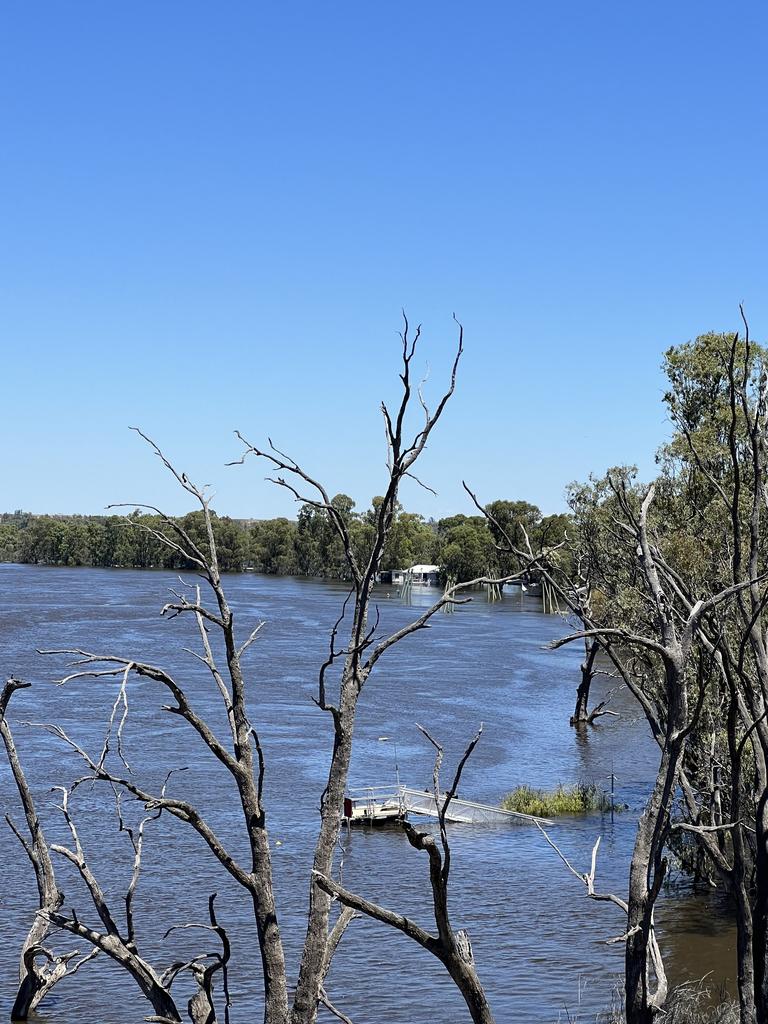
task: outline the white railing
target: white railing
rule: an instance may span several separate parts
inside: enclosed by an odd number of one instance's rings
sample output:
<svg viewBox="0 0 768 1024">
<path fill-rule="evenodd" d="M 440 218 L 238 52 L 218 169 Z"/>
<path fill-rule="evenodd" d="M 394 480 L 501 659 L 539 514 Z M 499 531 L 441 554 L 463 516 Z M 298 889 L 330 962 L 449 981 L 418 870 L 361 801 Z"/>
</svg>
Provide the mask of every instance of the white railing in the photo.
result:
<svg viewBox="0 0 768 1024">
<path fill-rule="evenodd" d="M 432 791 L 415 789 L 402 785 L 392 784 L 351 788 L 348 792 L 347 800 L 353 812 L 362 810 L 364 815 L 372 818 L 377 814 L 397 808 L 399 814 L 403 815 L 408 812 L 419 815 L 437 818 L 445 800 L 445 794 L 440 794 L 439 803 Z M 537 823 L 552 825 L 551 821 L 531 815 L 505 810 L 499 807 L 454 797 L 449 805 L 446 820 L 455 823 L 491 824 L 512 821 L 519 823 Z"/>
</svg>

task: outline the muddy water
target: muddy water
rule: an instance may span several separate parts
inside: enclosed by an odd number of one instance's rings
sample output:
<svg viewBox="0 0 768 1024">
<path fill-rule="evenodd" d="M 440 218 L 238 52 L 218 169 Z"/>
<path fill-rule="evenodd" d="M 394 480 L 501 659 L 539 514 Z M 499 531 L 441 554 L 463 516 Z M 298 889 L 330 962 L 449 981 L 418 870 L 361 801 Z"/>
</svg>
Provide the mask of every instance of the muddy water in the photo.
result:
<svg viewBox="0 0 768 1024">
<path fill-rule="evenodd" d="M 421 722 L 445 743 L 449 768 L 481 720 L 485 733 L 465 774 L 462 795 L 495 804 L 512 786 L 594 781 L 605 787 L 614 771 L 618 798 L 630 807 L 613 821 L 600 815 L 559 821 L 551 834 L 583 871 L 596 835 L 603 836 L 597 876 L 601 888 L 623 891 L 636 820 L 654 770 L 657 753 L 630 698 L 619 694 L 612 705 L 621 715 L 579 736 L 568 724 L 579 659 L 579 650 L 549 651 L 546 643 L 563 632 L 562 621 L 542 614 L 539 602 L 508 595 L 497 605 L 477 599 L 387 654 L 368 683 L 358 721 L 352 784 L 392 783 L 397 765 L 402 781 L 422 789 L 429 782 L 432 758 L 414 723 Z M 2 626 L 0 637 L 2 672 L 27 677 L 34 687 L 15 696 L 10 718 L 51 839 L 63 837 L 49 787 L 77 776 L 80 765 L 59 743 L 21 720 L 58 722 L 89 750 L 98 751 L 115 690 L 114 682 L 78 680 L 57 688 L 51 682 L 64 672 L 64 660 L 36 655 L 36 648 L 79 646 L 159 662 L 184 683 L 197 708 L 221 727 L 221 715 L 207 678 L 182 647 L 195 645 L 190 622 L 160 620 L 158 612 L 174 579 L 166 573 L 1 566 Z M 452 898 L 455 925 L 466 927 L 499 1023 L 545 1024 L 579 1014 L 583 1022 L 609 1003 L 623 954 L 603 941 L 623 930 L 618 910 L 585 900 L 583 890 L 533 828 L 452 826 L 454 858 Z M 329 724 L 311 701 L 330 626 L 337 616 L 345 589 L 333 583 L 244 575 L 225 581 L 243 631 L 260 618 L 267 622 L 248 662 L 252 719 L 259 729 L 268 764 L 266 786 L 282 929 L 294 972 L 305 918 L 307 875 L 329 748 Z M 163 819 L 148 828 L 145 869 L 135 908 L 141 953 L 161 967 L 200 948 L 189 932 L 161 938 L 170 925 L 204 919 L 207 894 L 217 891 L 220 914 L 234 941 L 232 1022 L 260 1019 L 258 960 L 252 923 L 239 893 L 185 826 Z M 357 921 L 344 940 L 328 982 L 329 995 L 358 1024 L 383 1021 L 407 1024 L 428 1014 L 443 1024 L 466 1022 L 467 1012 L 439 965 L 406 939 L 369 921 Z M 151 681 L 133 681 L 125 753 L 138 779 L 149 789 L 172 768 L 188 769 L 173 779 L 172 792 L 193 798 L 235 852 L 243 851 L 243 839 L 228 780 L 185 724 L 160 710 L 165 697 Z M 711 974 L 713 985 L 733 976 L 733 937 L 726 910 L 715 896 L 666 893 L 659 918 L 672 981 Z M 430 924 L 425 862 L 396 830 L 355 833 L 344 840 L 344 880 L 350 887 Z M 53 1024 L 133 1024 L 150 1012 L 129 978 L 108 962 L 95 961 L 48 999 L 42 1019 Z M 10 1010 L 17 949 L 35 903 L 32 875 L 9 831 L 0 829 L 3 878 L 0 894 L 0 1015 Z M 115 829 L 104 790 L 83 788 L 72 801 L 90 858 L 118 911 L 130 870 L 129 845 Z M 384 627 L 402 626 L 429 597 L 416 594 L 410 607 L 402 606 L 391 587 L 378 592 Z M 60 884 L 84 921 L 92 918 L 87 899 L 67 864 L 60 865 Z M 0 765 L 0 810 L 19 816 L 8 768 Z"/>
</svg>

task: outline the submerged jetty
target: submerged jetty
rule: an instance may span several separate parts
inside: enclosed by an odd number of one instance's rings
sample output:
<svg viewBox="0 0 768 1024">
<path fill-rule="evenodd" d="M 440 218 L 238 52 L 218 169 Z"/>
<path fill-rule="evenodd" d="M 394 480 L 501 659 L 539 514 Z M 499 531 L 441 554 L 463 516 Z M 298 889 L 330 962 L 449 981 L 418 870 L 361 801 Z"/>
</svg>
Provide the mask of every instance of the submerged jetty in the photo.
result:
<svg viewBox="0 0 768 1024">
<path fill-rule="evenodd" d="M 403 785 L 373 786 L 351 789 L 344 802 L 344 820 L 348 826 L 396 824 L 406 819 L 410 814 L 439 819 L 446 801 L 446 794 L 436 795 L 433 791 L 416 789 Z M 444 817 L 445 822 L 471 824 L 553 824 L 547 819 L 469 800 L 453 797 L 449 802 Z"/>
</svg>

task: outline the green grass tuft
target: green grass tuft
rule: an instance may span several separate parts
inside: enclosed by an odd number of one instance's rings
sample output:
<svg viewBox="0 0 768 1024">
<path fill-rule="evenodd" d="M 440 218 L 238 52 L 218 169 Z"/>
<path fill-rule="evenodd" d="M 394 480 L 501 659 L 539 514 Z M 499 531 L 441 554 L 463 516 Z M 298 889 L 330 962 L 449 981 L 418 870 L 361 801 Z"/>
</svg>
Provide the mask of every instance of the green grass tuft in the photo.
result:
<svg viewBox="0 0 768 1024">
<path fill-rule="evenodd" d="M 611 811 L 610 796 L 599 789 L 595 784 L 577 784 L 569 786 L 558 785 L 552 792 L 524 785 L 518 786 L 503 798 L 501 807 L 506 810 L 542 817 L 554 817 L 559 815 L 580 814 L 597 811 Z"/>
</svg>

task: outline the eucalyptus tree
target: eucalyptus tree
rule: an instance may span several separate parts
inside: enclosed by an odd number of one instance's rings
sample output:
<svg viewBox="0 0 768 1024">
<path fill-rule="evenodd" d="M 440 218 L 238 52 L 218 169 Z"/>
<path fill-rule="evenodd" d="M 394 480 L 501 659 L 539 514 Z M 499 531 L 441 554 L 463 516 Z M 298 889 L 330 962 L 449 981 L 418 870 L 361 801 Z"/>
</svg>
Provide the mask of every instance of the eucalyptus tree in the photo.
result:
<svg viewBox="0 0 768 1024">
<path fill-rule="evenodd" d="M 646 1024 L 664 1004 L 667 988 L 653 930 L 653 908 L 667 870 L 666 850 L 681 831 L 696 839 L 718 876 L 735 892 L 739 926 L 739 1000 L 743 1024 L 766 1022 L 766 912 L 768 851 L 764 838 L 766 737 L 767 662 L 764 509 L 765 496 L 765 378 L 761 351 L 735 335 L 709 336 L 666 354 L 670 388 L 666 398 L 677 431 L 661 456 L 662 474 L 650 489 L 636 485 L 632 471 L 612 471 L 604 478 L 571 488 L 573 575 L 564 573 L 556 557 L 519 546 L 497 520 L 495 526 L 502 546 L 548 581 L 582 628 L 562 641 L 598 642 L 642 708 L 661 753 L 657 778 L 640 821 L 631 863 L 627 907 L 625 994 L 628 1024 Z M 673 820 L 678 792 L 681 820 Z"/>
<path fill-rule="evenodd" d="M 654 908 L 667 872 L 666 848 L 673 825 L 672 810 L 685 759 L 687 740 L 699 719 L 705 698 L 708 666 L 697 638 L 703 617 L 714 613 L 749 583 L 732 584 L 684 608 L 669 581 L 658 549 L 665 521 L 652 515 L 656 487 L 639 488 L 625 475 L 613 474 L 597 487 L 611 493 L 593 508 L 595 515 L 584 535 L 593 565 L 592 586 L 600 587 L 605 619 L 599 605 L 587 615 L 582 608 L 582 629 L 554 643 L 554 647 L 591 638 L 598 639 L 641 706 L 660 749 L 660 761 L 651 792 L 639 820 L 630 863 L 626 910 L 624 995 L 627 1024 L 648 1024 L 665 1005 L 669 989 L 654 929 Z"/>
<path fill-rule="evenodd" d="M 661 456 L 664 472 L 689 521 L 682 530 L 689 542 L 664 553 L 669 578 L 685 605 L 691 603 L 690 579 L 708 580 L 711 588 L 728 584 L 741 588 L 727 615 L 707 615 L 702 622 L 701 639 L 714 656 L 710 726 L 700 738 L 696 795 L 702 818 L 714 833 L 699 831 L 697 837 L 716 867 L 723 860 L 730 866 L 730 882 L 737 906 L 739 987 L 742 1022 L 768 1022 L 768 751 L 768 616 L 768 584 L 765 577 L 768 543 L 765 524 L 767 495 L 766 434 L 768 427 L 766 352 L 751 341 L 745 320 L 745 334 L 709 334 L 667 353 L 666 366 L 670 387 L 665 398 L 676 432 Z M 695 804 L 691 793 L 684 796 L 692 811 Z"/>
<path fill-rule="evenodd" d="M 664 398 L 675 429 L 672 438 L 662 450 L 648 547 L 664 597 L 664 607 L 678 628 L 695 616 L 687 686 L 697 697 L 682 736 L 672 788 L 679 791 L 678 820 L 672 822 L 668 808 L 661 842 L 678 849 L 683 834 L 696 843 L 709 875 L 732 891 L 736 910 L 739 1005 L 742 1024 L 768 1022 L 768 823 L 766 819 L 768 662 L 765 505 L 766 499 L 766 389 L 765 352 L 750 341 L 748 330 L 744 334 L 709 334 L 667 352 L 665 366 L 670 386 Z M 579 544 L 588 557 L 592 582 L 616 628 L 635 631 L 645 621 L 645 636 L 663 637 L 663 619 L 640 589 L 631 556 L 638 539 L 615 514 L 616 501 L 629 514 L 628 487 L 611 488 L 611 474 L 605 482 L 572 491 Z M 667 735 L 681 688 L 649 689 L 642 664 L 628 664 L 621 650 L 625 679 L 640 701 L 662 752 L 662 767 L 673 737 Z M 622 556 L 622 534 L 630 541 Z M 628 998 L 632 974 L 627 966 Z"/>
</svg>

